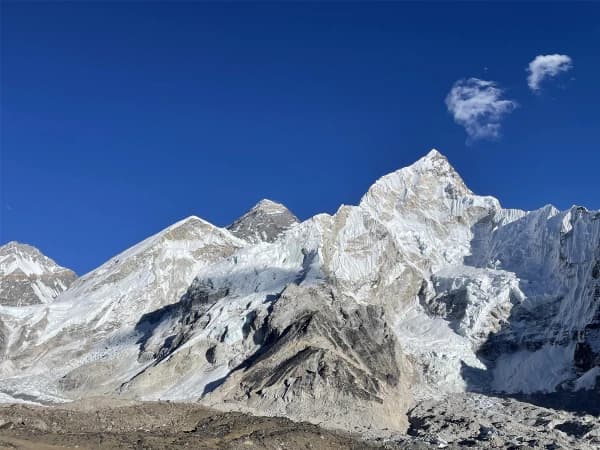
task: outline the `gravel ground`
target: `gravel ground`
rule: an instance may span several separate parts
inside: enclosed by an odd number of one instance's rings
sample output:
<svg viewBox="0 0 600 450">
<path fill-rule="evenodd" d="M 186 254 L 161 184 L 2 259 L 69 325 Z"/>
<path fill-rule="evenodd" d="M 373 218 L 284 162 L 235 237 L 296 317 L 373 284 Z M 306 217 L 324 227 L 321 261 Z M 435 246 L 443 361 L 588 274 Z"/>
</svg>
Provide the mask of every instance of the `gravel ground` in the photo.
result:
<svg viewBox="0 0 600 450">
<path fill-rule="evenodd" d="M 60 407 L 42 407 L 23 405 L 0 406 L 0 449 L 62 449 L 66 448 L 111 449 L 262 449 L 312 449 L 316 450 L 343 449 L 426 449 L 427 445 L 416 443 L 385 443 L 381 440 L 368 442 L 362 440 L 359 436 L 326 430 L 314 425 L 276 417 L 259 417 L 233 412 L 221 413 L 198 405 L 162 402 L 149 402 L 113 405 L 110 401 L 96 399 Z"/>
<path fill-rule="evenodd" d="M 452 395 L 438 401 L 425 401 L 415 406 L 409 413 L 410 427 L 408 435 L 368 436 L 323 429 L 316 425 L 277 417 L 263 417 L 234 412 L 219 412 L 196 404 L 164 402 L 134 402 L 103 398 L 95 398 L 58 407 L 46 407 L 23 405 L 9 405 L 0 407 L 0 449 L 46 450 L 72 448 L 99 449 L 228 449 L 293 450 L 297 449 L 330 450 L 342 449 L 359 450 L 381 449 L 396 450 L 421 450 L 437 448 L 454 449 L 491 449 L 600 450 L 600 419 L 596 414 L 551 409 L 508 398 L 470 394 Z"/>
</svg>

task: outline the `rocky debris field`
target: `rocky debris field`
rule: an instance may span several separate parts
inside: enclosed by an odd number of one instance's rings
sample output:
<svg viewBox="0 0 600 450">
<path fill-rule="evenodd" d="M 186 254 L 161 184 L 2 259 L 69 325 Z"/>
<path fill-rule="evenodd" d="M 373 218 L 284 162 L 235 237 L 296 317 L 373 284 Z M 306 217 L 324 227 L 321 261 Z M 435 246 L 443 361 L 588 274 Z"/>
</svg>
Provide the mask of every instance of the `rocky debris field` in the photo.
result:
<svg viewBox="0 0 600 450">
<path fill-rule="evenodd" d="M 556 450 L 561 449 L 596 450 L 600 448 L 600 417 L 587 414 L 554 410 L 508 398 L 492 397 L 474 394 L 457 394 L 438 401 L 428 400 L 417 405 L 409 414 L 410 427 L 407 433 L 442 448 L 467 448 L 486 449 L 491 448 L 514 449 L 541 449 Z"/>
<path fill-rule="evenodd" d="M 553 410 L 508 398 L 492 397 L 475 394 L 456 394 L 437 401 L 428 400 L 419 404 L 409 412 L 410 427 L 407 435 L 372 433 L 354 434 L 326 429 L 304 422 L 294 422 L 286 418 L 254 416 L 237 412 L 219 412 L 196 404 L 167 402 L 137 402 L 98 398 L 73 403 L 59 407 L 44 407 L 25 405 L 8 405 L 0 408 L 0 449 L 54 449 L 75 448 L 98 449 L 274 449 L 281 450 L 310 449 L 317 450 L 344 449 L 421 450 L 438 448 L 455 449 L 533 449 L 556 450 L 561 449 L 594 450 L 600 448 L 600 418 L 592 415 Z"/>
<path fill-rule="evenodd" d="M 159 402 L 129 403 L 93 399 L 60 407 L 42 407 L 26 405 L 13 405 L 0 407 L 0 449 L 37 449 L 45 450 L 70 448 L 103 449 L 237 449 L 283 450 L 304 449 L 324 450 L 335 449 L 406 449 L 417 450 L 430 448 L 427 444 L 412 440 L 393 442 L 386 442 L 381 438 L 368 441 L 361 439 L 358 435 L 326 430 L 314 425 L 278 417 L 260 417 L 234 412 L 219 412 L 194 404 Z"/>
</svg>

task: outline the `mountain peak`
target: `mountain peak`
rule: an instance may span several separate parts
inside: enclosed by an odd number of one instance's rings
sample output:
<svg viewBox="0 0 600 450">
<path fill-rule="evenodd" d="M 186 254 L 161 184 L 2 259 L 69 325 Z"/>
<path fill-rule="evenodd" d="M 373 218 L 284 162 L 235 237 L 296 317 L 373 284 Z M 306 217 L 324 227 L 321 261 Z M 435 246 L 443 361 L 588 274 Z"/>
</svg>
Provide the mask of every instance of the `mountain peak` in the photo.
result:
<svg viewBox="0 0 600 450">
<path fill-rule="evenodd" d="M 16 306 L 50 302 L 54 298 L 63 291 L 75 280 L 76 276 L 74 272 L 59 265 L 54 261 L 43 254 L 40 250 L 33 246 L 15 241 L 11 241 L 0 247 L 0 304 L 5 305 Z"/>
<path fill-rule="evenodd" d="M 265 242 L 272 242 L 283 232 L 299 221 L 295 215 L 286 207 L 282 204 L 268 199 L 262 199 L 247 212 L 242 216 L 231 224 L 227 228 L 231 233 L 240 238 L 252 243 Z"/>
<path fill-rule="evenodd" d="M 250 211 L 261 210 L 275 213 L 280 212 L 289 211 L 283 204 L 273 201 L 269 199 L 262 199 L 252 207 Z"/>
<path fill-rule="evenodd" d="M 445 156 L 436 149 L 432 149 L 427 154 L 410 165 L 383 176 L 374 183 L 361 201 L 361 204 L 382 202 L 384 197 L 389 197 L 386 203 L 398 201 L 402 202 L 410 198 L 419 199 L 423 201 L 439 199 L 448 197 L 457 198 L 465 195 L 472 194 L 460 176 Z"/>
<path fill-rule="evenodd" d="M 447 173 L 450 172 L 458 175 L 456 171 L 452 165 L 451 165 L 446 156 L 441 153 L 436 149 L 432 149 L 424 156 L 406 168 L 413 168 L 417 169 L 421 171 L 432 171 L 443 172 Z"/>
<path fill-rule="evenodd" d="M 37 248 L 27 244 L 16 241 L 10 241 L 0 247 L 0 255 L 3 255 L 12 252 L 20 251 L 29 253 L 43 255 Z"/>
<path fill-rule="evenodd" d="M 434 148 L 433 148 L 421 159 L 433 159 L 442 158 L 447 159 L 443 154 L 436 149 Z"/>
<path fill-rule="evenodd" d="M 41 275 L 50 272 L 56 272 L 64 270 L 69 270 L 60 266 L 51 259 L 44 255 L 40 250 L 33 246 L 15 241 L 11 241 L 0 247 L 0 275 L 6 275 L 16 271 L 20 271 L 27 275 Z"/>
</svg>

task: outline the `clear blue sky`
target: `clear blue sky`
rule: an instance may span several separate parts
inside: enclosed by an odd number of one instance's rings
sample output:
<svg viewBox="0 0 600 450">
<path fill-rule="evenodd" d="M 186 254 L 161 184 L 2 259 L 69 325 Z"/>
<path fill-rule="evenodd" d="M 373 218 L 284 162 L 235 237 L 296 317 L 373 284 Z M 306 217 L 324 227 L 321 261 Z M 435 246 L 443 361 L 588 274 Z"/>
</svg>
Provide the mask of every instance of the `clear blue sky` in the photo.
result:
<svg viewBox="0 0 600 450">
<path fill-rule="evenodd" d="M 600 4 L 412 4 L 391 3 L 271 4 L 120 2 L 1 2 L 1 243 L 14 239 L 35 245 L 59 262 L 83 274 L 120 251 L 177 220 L 193 214 L 225 226 L 259 200 L 267 197 L 284 203 L 302 219 L 320 212 L 334 213 L 341 203 L 354 204 L 378 177 L 413 162 L 434 146 L 445 154 L 475 192 L 497 196 L 505 207 L 532 209 L 551 203 L 562 209 L 575 204 L 600 209 Z M 501 119 L 502 137 L 467 143 L 465 129 L 453 121 L 444 100 L 456 80 L 470 77 L 493 81 L 519 106 Z M 548 81 L 538 94 L 528 89 L 526 67 L 537 54 L 569 54 L 574 66 L 569 72 Z"/>
</svg>

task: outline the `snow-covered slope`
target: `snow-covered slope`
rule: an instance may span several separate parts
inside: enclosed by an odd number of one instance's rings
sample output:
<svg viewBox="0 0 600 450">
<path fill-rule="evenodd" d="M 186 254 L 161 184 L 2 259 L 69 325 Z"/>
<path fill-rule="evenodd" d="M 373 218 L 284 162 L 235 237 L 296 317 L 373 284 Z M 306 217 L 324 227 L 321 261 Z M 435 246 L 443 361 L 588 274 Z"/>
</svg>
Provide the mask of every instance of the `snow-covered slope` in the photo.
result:
<svg viewBox="0 0 600 450">
<path fill-rule="evenodd" d="M 16 242 L 10 242 L 0 247 L 0 305 L 15 306 L 21 306 L 42 303 L 49 303 L 58 295 L 69 287 L 76 277 L 74 272 L 57 264 L 34 247 Z"/>
<path fill-rule="evenodd" d="M 3 381 L 3 391 L 16 397 L 32 395 L 47 401 L 62 397 L 61 389 L 73 390 L 76 386 L 62 378 L 67 374 L 83 370 L 89 370 L 100 362 L 104 364 L 107 374 L 98 369 L 96 376 L 114 376 L 113 383 L 119 383 L 119 366 L 126 373 L 133 369 L 127 359 L 137 344 L 136 324 L 143 315 L 178 302 L 196 275 L 202 268 L 227 256 L 246 244 L 229 233 L 196 217 L 188 217 L 116 256 L 95 270 L 79 278 L 70 288 L 48 305 L 18 310 L 3 308 L 4 317 L 13 319 L 5 321 L 7 353 L 13 357 L 0 362 L 0 373 L 17 378 Z M 88 389 L 102 387 L 94 386 L 91 375 L 86 375 Z"/>
<path fill-rule="evenodd" d="M 413 165 L 380 178 L 356 206 L 343 206 L 333 215 L 321 214 L 300 223 L 282 206 L 265 200 L 225 230 L 195 218 L 184 220 L 116 257 L 80 280 L 48 306 L 19 313 L 10 326 L 8 358 L 0 366 L 1 390 L 12 397 L 56 401 L 101 393 L 111 393 L 148 399 L 199 400 L 214 407 L 280 415 L 348 429 L 359 427 L 400 430 L 407 427 L 406 412 L 414 400 L 467 390 L 517 392 L 544 392 L 559 389 L 598 389 L 600 355 L 600 214 L 575 207 L 562 213 L 549 206 L 530 212 L 502 208 L 497 199 L 473 194 L 444 156 L 433 150 Z"/>
<path fill-rule="evenodd" d="M 546 207 L 496 229 L 490 236 L 484 248 L 484 258 L 477 261 L 480 266 L 485 259 L 495 262 L 496 266 L 516 275 L 525 298 L 512 309 L 507 325 L 491 336 L 482 352 L 482 356 L 494 361 L 492 387 L 497 390 L 515 392 L 553 391 L 558 388 L 569 388 L 576 378 L 600 364 L 600 343 L 597 332 L 600 314 L 600 283 L 596 267 L 600 267 L 600 214 L 577 206 L 561 213 L 551 207 Z"/>
</svg>

